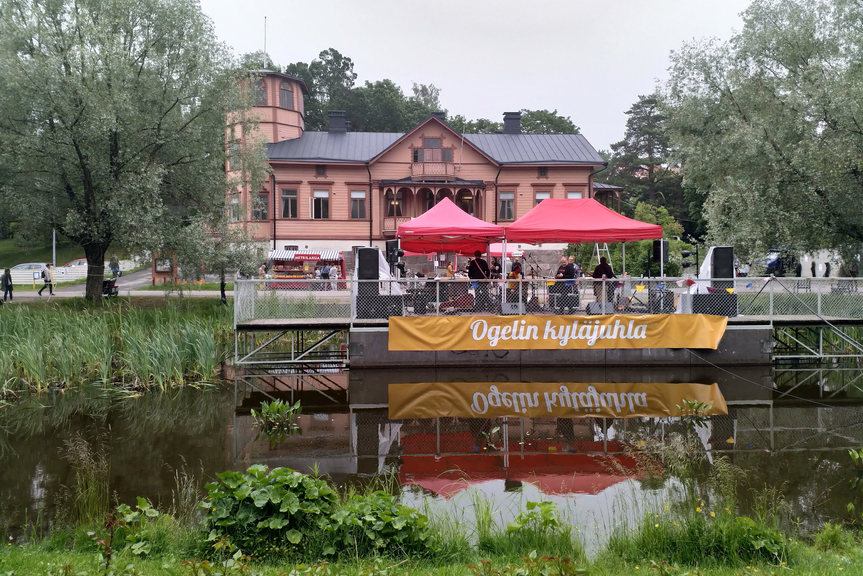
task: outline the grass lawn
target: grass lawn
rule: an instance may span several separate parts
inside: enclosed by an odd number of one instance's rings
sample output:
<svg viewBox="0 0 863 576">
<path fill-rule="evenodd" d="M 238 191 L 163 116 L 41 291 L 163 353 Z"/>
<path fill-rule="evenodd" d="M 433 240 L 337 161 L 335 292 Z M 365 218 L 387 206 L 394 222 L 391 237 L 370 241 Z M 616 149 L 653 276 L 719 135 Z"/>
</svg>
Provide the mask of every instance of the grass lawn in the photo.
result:
<svg viewBox="0 0 863 576">
<path fill-rule="evenodd" d="M 327 574 L 331 576 L 354 576 L 375 575 L 398 576 L 458 576 L 502 574 L 562 574 L 556 570 L 541 572 L 524 570 L 526 562 L 518 557 L 503 557 L 486 554 L 476 554 L 458 561 L 439 561 L 416 559 L 381 559 L 378 564 L 366 558 L 339 564 L 319 565 L 318 570 L 301 567 L 295 572 L 292 564 L 270 564 L 251 562 L 241 573 L 252 573 L 264 576 L 282 576 L 288 574 Z M 593 576 L 684 575 L 723 576 L 775 576 L 781 574 L 804 576 L 863 576 L 863 555 L 858 547 L 843 553 L 819 552 L 808 546 L 801 546 L 800 561 L 791 566 L 760 564 L 718 567 L 703 567 L 697 571 L 692 567 L 665 567 L 665 571 L 651 568 L 651 562 L 628 563 L 603 556 L 592 563 L 580 562 L 576 565 L 584 571 L 565 571 L 564 574 L 589 574 Z M 102 574 L 96 550 L 88 553 L 67 551 L 47 550 L 42 546 L 36 545 L 31 547 L 5 546 L 6 550 L 0 550 L 0 574 Z M 124 551 L 113 558 L 114 573 L 144 576 L 161 575 L 221 574 L 222 572 L 193 572 L 191 567 L 181 564 L 183 560 L 193 560 L 192 556 L 185 558 L 170 555 L 145 560 Z M 481 559 L 493 563 L 484 571 L 471 570 L 466 564 L 481 565 Z M 240 573 L 236 566 L 232 572 L 229 568 L 223 573 Z"/>
<path fill-rule="evenodd" d="M 40 247 L 24 248 L 17 246 L 11 238 L 7 240 L 0 240 L 0 268 L 4 268 L 27 262 L 41 262 L 48 263 L 52 262 L 52 246 L 50 242 Z M 61 242 L 58 237 L 57 250 L 57 265 L 61 266 L 71 260 L 85 257 L 84 251 L 82 247 L 67 240 Z"/>
</svg>

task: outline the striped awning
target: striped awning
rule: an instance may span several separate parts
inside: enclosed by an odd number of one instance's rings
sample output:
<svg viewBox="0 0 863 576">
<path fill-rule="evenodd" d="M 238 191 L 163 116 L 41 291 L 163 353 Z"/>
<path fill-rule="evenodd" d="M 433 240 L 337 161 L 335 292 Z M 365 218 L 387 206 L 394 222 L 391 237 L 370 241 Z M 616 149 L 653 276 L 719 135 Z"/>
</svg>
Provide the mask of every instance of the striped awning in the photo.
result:
<svg viewBox="0 0 863 576">
<path fill-rule="evenodd" d="M 301 261 L 339 261 L 341 258 L 341 252 L 337 250 L 275 250 L 270 252 L 269 259 L 282 261 L 286 260 Z"/>
</svg>

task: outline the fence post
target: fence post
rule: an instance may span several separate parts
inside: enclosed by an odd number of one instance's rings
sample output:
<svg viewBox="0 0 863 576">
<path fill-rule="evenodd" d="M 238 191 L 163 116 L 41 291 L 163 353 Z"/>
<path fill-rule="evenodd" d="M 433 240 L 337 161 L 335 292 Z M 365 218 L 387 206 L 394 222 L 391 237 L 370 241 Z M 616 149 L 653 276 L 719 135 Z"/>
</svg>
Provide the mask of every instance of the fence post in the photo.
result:
<svg viewBox="0 0 863 576">
<path fill-rule="evenodd" d="M 820 316 L 822 312 L 821 308 L 822 306 L 822 293 L 818 290 L 817 289 L 817 285 L 816 283 L 817 304 L 817 312 Z"/>
<path fill-rule="evenodd" d="M 440 455 L 440 427 L 439 418 L 435 418 L 436 426 L 436 454 Z"/>
<path fill-rule="evenodd" d="M 769 288 L 769 320 L 771 327 L 773 323 L 774 306 L 773 285 L 774 279 L 772 278 L 768 281 L 770 285 Z"/>
</svg>

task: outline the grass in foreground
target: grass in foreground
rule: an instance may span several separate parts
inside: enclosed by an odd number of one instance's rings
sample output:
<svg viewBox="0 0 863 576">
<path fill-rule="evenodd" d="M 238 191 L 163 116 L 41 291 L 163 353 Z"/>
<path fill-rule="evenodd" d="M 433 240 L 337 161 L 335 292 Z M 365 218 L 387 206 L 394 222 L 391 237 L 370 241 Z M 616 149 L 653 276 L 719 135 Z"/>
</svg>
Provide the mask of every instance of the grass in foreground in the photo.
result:
<svg viewBox="0 0 863 576">
<path fill-rule="evenodd" d="M 651 567 L 651 561 L 628 562 L 608 557 L 556 569 L 553 562 L 546 563 L 540 568 L 541 559 L 515 558 L 475 553 L 458 561 L 440 562 L 410 559 L 363 559 L 330 564 L 321 563 L 310 567 L 287 563 L 268 564 L 241 560 L 227 570 L 226 574 L 258 574 L 262 576 L 280 576 L 313 574 L 335 576 L 438 576 L 465 576 L 501 574 L 532 576 L 581 573 L 593 576 L 627 576 L 640 575 L 673 576 L 778 576 L 784 574 L 799 576 L 863 576 L 863 551 L 858 547 L 845 553 L 819 552 L 806 544 L 797 544 L 795 552 L 800 559 L 792 568 L 766 563 L 711 568 L 677 567 L 667 564 L 660 569 Z M 41 546 L 10 546 L 0 552 L 0 575 L 55 575 L 74 574 L 101 575 L 105 570 L 96 550 L 87 553 L 56 550 Z M 192 576 L 196 574 L 191 564 L 195 558 L 182 558 L 169 555 L 145 560 L 127 552 L 121 552 L 112 559 L 113 573 L 119 576 Z M 221 569 L 208 572 L 201 568 L 197 574 L 223 574 Z M 468 568 L 471 563 L 478 568 Z"/>
</svg>

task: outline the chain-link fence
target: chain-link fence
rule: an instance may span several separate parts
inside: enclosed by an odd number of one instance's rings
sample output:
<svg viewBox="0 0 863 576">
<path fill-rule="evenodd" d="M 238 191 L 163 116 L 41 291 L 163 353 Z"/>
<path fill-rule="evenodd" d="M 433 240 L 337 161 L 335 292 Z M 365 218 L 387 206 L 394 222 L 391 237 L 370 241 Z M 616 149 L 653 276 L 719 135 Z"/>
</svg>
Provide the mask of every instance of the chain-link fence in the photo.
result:
<svg viewBox="0 0 863 576">
<path fill-rule="evenodd" d="M 394 316 L 501 314 L 555 314 L 559 315 L 699 313 L 730 316 L 760 317 L 765 320 L 793 317 L 863 318 L 862 285 L 855 279 L 809 278 L 739 278 L 728 280 L 680 278 L 649 278 L 553 280 L 539 279 L 499 280 L 480 282 L 463 279 L 437 279 L 416 278 L 396 280 L 238 280 L 235 285 L 235 314 L 237 323 L 270 319 L 318 319 L 324 323 L 381 320 Z"/>
</svg>

